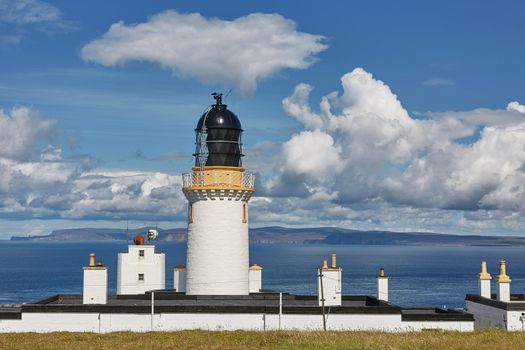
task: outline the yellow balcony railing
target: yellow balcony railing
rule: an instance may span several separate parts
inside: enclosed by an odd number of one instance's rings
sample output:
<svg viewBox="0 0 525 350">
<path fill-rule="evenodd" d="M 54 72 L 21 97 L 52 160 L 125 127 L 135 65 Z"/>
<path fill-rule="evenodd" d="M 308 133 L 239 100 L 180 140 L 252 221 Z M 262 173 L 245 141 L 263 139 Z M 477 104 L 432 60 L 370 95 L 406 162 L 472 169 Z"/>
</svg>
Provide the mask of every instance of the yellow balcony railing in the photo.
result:
<svg viewBox="0 0 525 350">
<path fill-rule="evenodd" d="M 255 176 L 253 173 L 244 172 L 241 168 L 236 169 L 220 168 L 218 169 L 210 169 L 198 170 L 194 169 L 194 171 L 190 173 L 185 173 L 182 175 L 183 183 L 183 188 L 188 189 L 209 189 L 216 188 L 235 189 L 254 190 Z"/>
</svg>

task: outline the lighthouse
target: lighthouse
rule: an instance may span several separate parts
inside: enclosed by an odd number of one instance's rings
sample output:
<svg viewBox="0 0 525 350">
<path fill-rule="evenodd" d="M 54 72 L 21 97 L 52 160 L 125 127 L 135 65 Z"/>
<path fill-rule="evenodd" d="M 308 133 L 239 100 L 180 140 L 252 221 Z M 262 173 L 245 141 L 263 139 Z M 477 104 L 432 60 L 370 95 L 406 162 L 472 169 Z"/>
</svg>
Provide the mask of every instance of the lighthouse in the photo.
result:
<svg viewBox="0 0 525 350">
<path fill-rule="evenodd" d="M 196 137 L 194 158 L 195 162 L 191 172 L 183 174 L 183 191 L 188 201 L 188 235 L 186 277 L 186 295 L 249 295 L 249 245 L 248 222 L 248 202 L 254 190 L 254 175 L 245 171 L 242 165 L 242 128 L 238 117 L 222 103 L 222 94 L 213 93 L 215 101 L 200 118 L 195 129 Z"/>
</svg>

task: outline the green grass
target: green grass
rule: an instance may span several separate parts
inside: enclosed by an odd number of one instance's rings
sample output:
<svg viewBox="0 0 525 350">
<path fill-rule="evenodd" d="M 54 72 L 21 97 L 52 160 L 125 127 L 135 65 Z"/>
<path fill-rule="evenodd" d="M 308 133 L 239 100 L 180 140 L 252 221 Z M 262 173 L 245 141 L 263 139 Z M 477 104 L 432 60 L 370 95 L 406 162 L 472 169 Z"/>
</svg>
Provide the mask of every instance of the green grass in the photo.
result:
<svg viewBox="0 0 525 350">
<path fill-rule="evenodd" d="M 242 350 L 255 349 L 416 349 L 525 349 L 525 333 L 486 330 L 470 333 L 427 331 L 416 333 L 350 332 L 294 332 L 288 331 L 256 332 L 235 331 L 229 332 L 188 331 L 172 332 L 137 333 L 124 332 L 105 334 L 83 333 L 56 333 L 40 334 L 32 333 L 10 334 L 0 334 L 0 349 L 112 349 L 238 349 Z"/>
</svg>

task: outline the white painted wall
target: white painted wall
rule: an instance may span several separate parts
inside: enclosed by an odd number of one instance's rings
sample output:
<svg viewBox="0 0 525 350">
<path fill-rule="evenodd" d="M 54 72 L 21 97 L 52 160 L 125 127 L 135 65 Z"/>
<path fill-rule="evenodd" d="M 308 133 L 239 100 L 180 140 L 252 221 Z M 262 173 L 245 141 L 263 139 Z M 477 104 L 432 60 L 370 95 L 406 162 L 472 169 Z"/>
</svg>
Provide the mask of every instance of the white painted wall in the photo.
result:
<svg viewBox="0 0 525 350">
<path fill-rule="evenodd" d="M 151 314 L 110 314 L 88 313 L 24 313 L 21 320 L 0 320 L 0 332 L 54 332 L 59 331 L 82 332 L 109 332 L 124 331 L 145 332 L 151 330 Z M 275 330 L 279 328 L 279 316 L 275 314 L 268 315 L 260 314 L 222 314 L 190 313 L 163 313 L 154 315 L 153 324 L 153 331 L 170 331 L 194 329 L 215 330 Z M 370 330 L 394 332 L 417 331 L 424 329 L 441 329 L 461 331 L 473 331 L 473 323 L 468 321 L 426 322 L 401 322 L 401 315 L 339 314 L 330 314 L 327 319 L 327 329 L 332 330 Z M 281 318 L 281 329 L 288 330 L 322 330 L 322 315 L 283 314 Z"/>
<path fill-rule="evenodd" d="M 108 267 L 85 267 L 83 271 L 83 304 L 107 304 L 108 275 Z"/>
<path fill-rule="evenodd" d="M 186 293 L 186 268 L 179 267 L 175 267 L 174 270 L 174 284 L 173 288 L 178 292 Z"/>
<path fill-rule="evenodd" d="M 324 305 L 327 306 L 340 306 L 342 303 L 342 268 L 322 268 L 323 291 L 325 300 Z M 320 307 L 322 304 L 321 300 L 322 296 L 321 289 L 321 279 L 318 272 L 318 299 Z"/>
<path fill-rule="evenodd" d="M 142 294 L 150 290 L 165 289 L 165 255 L 162 253 L 155 253 L 155 245 L 128 245 L 128 253 L 118 253 L 118 260 L 117 283 L 117 294 Z M 139 281 L 139 274 L 144 274 L 144 281 Z M 144 257 L 140 257 L 139 251 L 144 250 Z"/>
<path fill-rule="evenodd" d="M 186 295 L 249 295 L 249 251 L 248 220 L 243 223 L 243 203 L 248 207 L 247 202 L 233 198 L 208 197 L 192 203 L 192 221 L 188 226 Z"/>
<path fill-rule="evenodd" d="M 514 311 L 508 311 L 494 307 L 470 301 L 466 301 L 467 312 L 468 312 L 474 315 L 474 325 L 475 329 L 491 328 L 495 328 L 513 331 L 525 331 L 525 309 Z M 520 320 L 523 319 L 523 322 Z"/>
</svg>

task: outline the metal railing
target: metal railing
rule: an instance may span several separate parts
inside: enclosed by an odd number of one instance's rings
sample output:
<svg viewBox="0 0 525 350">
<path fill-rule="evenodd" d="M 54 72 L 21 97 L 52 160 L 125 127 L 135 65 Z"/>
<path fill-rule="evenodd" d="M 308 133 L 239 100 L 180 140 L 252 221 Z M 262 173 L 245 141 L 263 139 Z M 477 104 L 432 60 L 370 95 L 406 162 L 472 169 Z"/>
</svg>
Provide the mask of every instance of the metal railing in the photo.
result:
<svg viewBox="0 0 525 350">
<path fill-rule="evenodd" d="M 191 173 L 186 173 L 182 174 L 183 184 L 183 188 L 190 187 L 208 188 L 217 187 L 240 188 L 254 188 L 255 182 L 255 176 L 253 173 L 236 171 L 232 172 L 216 170 L 207 170 L 203 171 L 195 171 Z"/>
</svg>

